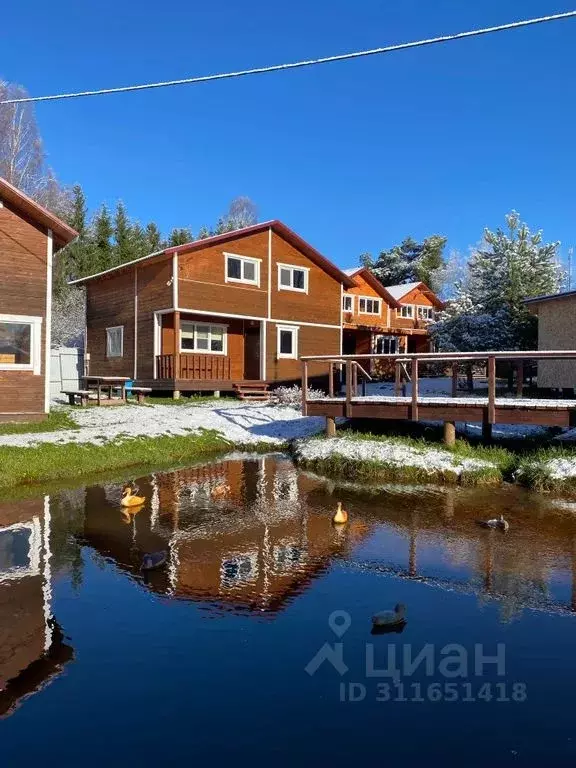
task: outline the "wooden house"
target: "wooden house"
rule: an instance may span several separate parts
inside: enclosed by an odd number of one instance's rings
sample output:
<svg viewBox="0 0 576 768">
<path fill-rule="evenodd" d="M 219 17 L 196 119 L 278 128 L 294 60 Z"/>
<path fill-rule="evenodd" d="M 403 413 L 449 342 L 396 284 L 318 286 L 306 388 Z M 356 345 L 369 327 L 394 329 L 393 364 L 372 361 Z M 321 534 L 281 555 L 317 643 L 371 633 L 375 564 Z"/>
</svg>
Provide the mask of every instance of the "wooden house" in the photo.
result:
<svg viewBox="0 0 576 768">
<path fill-rule="evenodd" d="M 0 178 L 0 421 L 29 420 L 42 420 L 49 411 L 50 397 L 49 387 L 52 277 L 53 256 L 56 252 L 75 238 L 77 233 L 63 222 L 4 180 Z"/>
<path fill-rule="evenodd" d="M 87 347 L 90 374 L 129 376 L 139 385 L 167 391 L 230 390 L 247 382 L 295 382 L 301 380 L 300 355 L 341 352 L 342 292 L 355 285 L 347 275 L 280 221 L 271 221 L 164 250 L 74 282 L 87 290 Z"/>
<path fill-rule="evenodd" d="M 343 297 L 343 354 L 383 354 L 429 352 L 431 345 L 428 326 L 435 318 L 436 311 L 444 306 L 442 301 L 422 282 L 383 286 L 366 267 L 359 267 L 345 272 L 354 282 L 354 287 L 345 290 Z"/>
<path fill-rule="evenodd" d="M 525 300 L 525 304 L 528 310 L 538 318 L 538 350 L 576 350 L 576 291 L 571 290 L 555 294 L 540 296 Z M 538 387 L 542 389 L 565 389 L 568 396 L 576 387 L 576 361 L 567 359 L 560 360 L 538 360 L 537 379 Z"/>
</svg>

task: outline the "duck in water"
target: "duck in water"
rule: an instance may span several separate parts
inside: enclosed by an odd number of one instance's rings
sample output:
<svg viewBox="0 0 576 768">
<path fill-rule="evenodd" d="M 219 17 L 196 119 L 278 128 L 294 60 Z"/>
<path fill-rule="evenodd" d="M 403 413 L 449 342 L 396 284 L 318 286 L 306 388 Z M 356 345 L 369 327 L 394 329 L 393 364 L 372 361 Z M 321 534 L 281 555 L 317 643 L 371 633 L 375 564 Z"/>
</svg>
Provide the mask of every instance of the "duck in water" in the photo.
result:
<svg viewBox="0 0 576 768">
<path fill-rule="evenodd" d="M 387 610 L 376 613 L 372 618 L 372 634 L 391 632 L 401 632 L 404 628 L 406 624 L 406 606 L 402 603 L 398 603 L 393 610 Z"/>
<path fill-rule="evenodd" d="M 140 506 L 146 502 L 146 498 L 142 496 L 137 496 L 133 494 L 133 490 L 132 486 L 128 485 L 123 490 L 122 498 L 120 502 L 122 506 L 129 507 L 133 507 Z"/>
<path fill-rule="evenodd" d="M 342 503 L 338 501 L 337 505 L 337 509 L 332 519 L 332 523 L 339 525 L 344 524 L 348 522 L 348 512 L 342 509 Z"/>
<path fill-rule="evenodd" d="M 505 520 L 502 514 L 498 518 L 494 518 L 486 521 L 477 521 L 477 524 L 484 528 L 497 529 L 501 530 L 504 532 L 508 531 L 510 526 L 507 520 Z"/>
</svg>

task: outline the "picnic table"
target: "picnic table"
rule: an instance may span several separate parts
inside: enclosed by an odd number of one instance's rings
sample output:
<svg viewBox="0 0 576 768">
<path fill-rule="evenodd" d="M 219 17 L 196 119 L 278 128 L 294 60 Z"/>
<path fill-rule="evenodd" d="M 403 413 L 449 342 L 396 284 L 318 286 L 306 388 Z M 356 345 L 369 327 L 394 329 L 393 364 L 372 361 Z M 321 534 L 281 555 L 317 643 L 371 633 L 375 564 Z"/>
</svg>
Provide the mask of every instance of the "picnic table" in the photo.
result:
<svg viewBox="0 0 576 768">
<path fill-rule="evenodd" d="M 88 375 L 83 377 L 84 389 L 96 391 L 98 406 L 101 406 L 102 392 L 107 391 L 108 399 L 112 401 L 112 392 L 115 388 L 120 390 L 121 400 L 126 401 L 126 383 L 131 380 L 129 377 L 107 376 Z"/>
</svg>

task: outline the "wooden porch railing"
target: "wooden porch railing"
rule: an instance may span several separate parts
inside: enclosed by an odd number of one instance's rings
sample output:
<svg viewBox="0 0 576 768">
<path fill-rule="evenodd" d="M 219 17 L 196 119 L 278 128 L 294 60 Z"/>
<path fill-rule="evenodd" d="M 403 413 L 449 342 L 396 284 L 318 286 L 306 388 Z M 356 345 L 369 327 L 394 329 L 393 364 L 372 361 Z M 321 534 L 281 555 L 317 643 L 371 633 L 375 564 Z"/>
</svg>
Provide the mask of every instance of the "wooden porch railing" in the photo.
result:
<svg viewBox="0 0 576 768">
<path fill-rule="evenodd" d="M 179 368 L 178 375 L 175 374 L 175 368 L 174 355 L 157 355 L 157 379 L 177 379 L 203 381 L 226 381 L 231 379 L 231 373 L 230 358 L 224 355 L 190 354 L 180 353 L 179 358 Z"/>
</svg>

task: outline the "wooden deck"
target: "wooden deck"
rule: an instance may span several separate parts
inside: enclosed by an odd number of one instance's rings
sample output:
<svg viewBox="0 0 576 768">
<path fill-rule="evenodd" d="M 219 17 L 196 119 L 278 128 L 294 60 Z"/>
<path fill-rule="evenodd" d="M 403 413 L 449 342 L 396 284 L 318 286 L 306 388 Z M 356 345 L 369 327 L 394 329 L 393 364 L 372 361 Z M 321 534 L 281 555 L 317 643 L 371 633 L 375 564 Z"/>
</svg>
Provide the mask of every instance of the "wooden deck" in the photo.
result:
<svg viewBox="0 0 576 768">
<path fill-rule="evenodd" d="M 543 399 L 523 397 L 525 362 L 540 359 L 576 359 L 576 351 L 533 351 L 535 352 L 435 353 L 404 355 L 359 355 L 335 358 L 320 356 L 302 358 L 303 366 L 303 390 L 307 390 L 307 370 L 309 361 L 325 361 L 328 367 L 329 391 L 327 396 L 319 399 L 304 399 L 303 414 L 327 417 L 327 435 L 335 434 L 335 418 L 339 417 L 389 420 L 440 421 L 445 423 L 445 441 L 453 444 L 455 421 L 482 423 L 484 436 L 489 438 L 493 424 L 521 424 L 543 426 L 576 427 L 576 399 Z M 363 366 L 365 360 L 388 359 L 395 368 L 395 396 L 360 395 L 362 380 L 372 380 Z M 426 363 L 445 364 L 452 374 L 452 397 L 421 396 L 419 392 L 423 369 Z M 458 396 L 458 376 L 462 366 L 485 364 L 488 378 L 488 392 L 486 397 Z M 516 372 L 515 397 L 496 397 L 496 361 L 511 362 Z M 334 391 L 342 372 L 345 372 L 345 394 L 341 396 Z M 411 382 L 411 395 L 407 397 L 401 394 L 405 378 Z"/>
<path fill-rule="evenodd" d="M 171 392 L 202 391 L 212 391 L 233 392 L 238 387 L 246 387 L 259 385 L 266 386 L 269 382 L 260 380 L 220 379 L 189 379 L 160 378 L 156 379 L 138 379 L 135 383 L 136 386 L 143 387 L 150 387 L 154 392 L 165 391 Z"/>
</svg>

